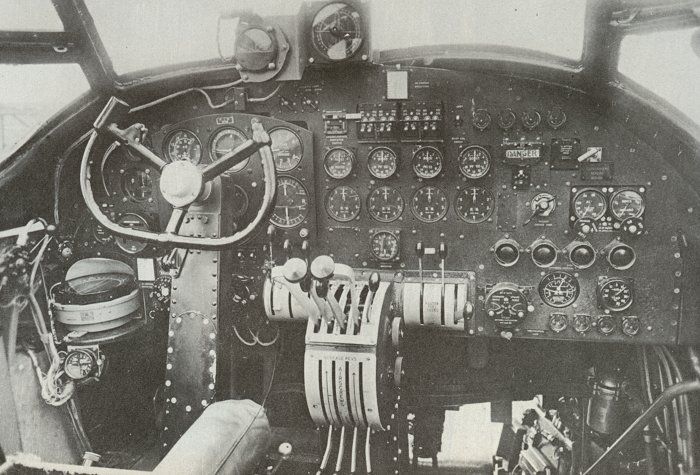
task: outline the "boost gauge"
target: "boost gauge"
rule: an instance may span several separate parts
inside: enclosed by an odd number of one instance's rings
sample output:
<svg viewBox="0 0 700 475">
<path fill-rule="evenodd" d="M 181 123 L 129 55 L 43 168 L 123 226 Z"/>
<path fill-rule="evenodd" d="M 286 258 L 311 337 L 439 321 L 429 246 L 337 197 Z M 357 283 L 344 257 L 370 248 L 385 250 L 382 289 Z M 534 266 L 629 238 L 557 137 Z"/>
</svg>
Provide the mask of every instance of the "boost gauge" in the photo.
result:
<svg viewBox="0 0 700 475">
<path fill-rule="evenodd" d="M 428 223 L 436 222 L 443 218 L 446 214 L 448 209 L 448 201 L 444 192 L 439 188 L 432 186 L 426 186 L 417 190 L 412 197 L 411 205 L 411 209 L 413 213 L 420 221 Z"/>
<path fill-rule="evenodd" d="M 324 158 L 324 168 L 326 172 L 331 178 L 338 179 L 343 179 L 349 176 L 352 172 L 354 164 L 355 158 L 354 154 L 348 149 L 343 147 L 336 147 L 328 150 Z"/>
<path fill-rule="evenodd" d="M 599 302 L 603 308 L 612 312 L 622 311 L 628 309 L 632 304 L 634 300 L 634 294 L 631 283 L 628 279 L 618 278 L 607 278 L 598 285 L 598 294 Z"/>
<path fill-rule="evenodd" d="M 388 261 L 395 260 L 399 254 L 399 240 L 396 234 L 386 231 L 380 231 L 373 234 L 370 240 L 370 247 L 372 254 L 377 260 L 384 261 Z"/>
<path fill-rule="evenodd" d="M 590 189 L 581 191 L 575 196 L 573 206 L 576 217 L 582 219 L 598 220 L 604 215 L 607 209 L 607 205 L 605 196 L 597 190 Z"/>
<path fill-rule="evenodd" d="M 276 201 L 273 214 L 269 220 L 275 225 L 282 228 L 292 228 L 298 226 L 306 219 L 308 212 L 308 193 L 303 184 L 294 178 L 285 176 L 277 178 L 277 190 Z"/>
<path fill-rule="evenodd" d="M 580 291 L 580 287 L 578 281 L 573 275 L 566 272 L 553 272 L 544 276 L 539 285 L 539 293 L 540 297 L 547 305 L 557 308 L 562 308 L 571 305 L 578 297 Z"/>
<path fill-rule="evenodd" d="M 484 222 L 491 216 L 494 206 L 494 198 L 490 191 L 479 187 L 466 188 L 459 192 L 455 200 L 455 211 L 460 218 L 465 222 L 474 224 Z"/>
<path fill-rule="evenodd" d="M 285 128 L 276 128 L 269 133 L 271 141 L 271 149 L 275 165 L 277 171 L 284 172 L 289 171 L 297 167 L 302 159 L 303 149 L 301 142 L 297 135 L 289 129 Z"/>
<path fill-rule="evenodd" d="M 359 195 L 354 188 L 347 186 L 339 186 L 331 191 L 328 195 L 326 201 L 326 208 L 327 212 L 335 221 L 346 222 L 353 220 L 359 215 L 361 208 L 361 200 Z"/>
<path fill-rule="evenodd" d="M 458 159 L 460 171 L 466 178 L 473 179 L 478 179 L 484 177 L 490 169 L 491 163 L 491 156 L 487 149 L 478 145 L 473 145 L 463 149 L 460 153 Z"/>
<path fill-rule="evenodd" d="M 377 147 L 370 152 L 368 157 L 367 164 L 370 174 L 377 179 L 387 179 L 394 175 L 398 166 L 398 161 L 396 153 L 391 149 L 387 147 Z"/>
<path fill-rule="evenodd" d="M 394 188 L 387 186 L 382 186 L 372 191 L 368 198 L 368 212 L 374 219 L 380 222 L 387 223 L 392 222 L 399 218 L 403 212 L 404 206 L 404 200 L 399 191 Z"/>
<path fill-rule="evenodd" d="M 645 204 L 642 195 L 636 191 L 632 190 L 622 190 L 617 192 L 612 196 L 610 205 L 611 207 L 611 211 L 615 217 L 621 221 L 630 218 L 637 218 L 641 217 L 645 209 Z"/>
<path fill-rule="evenodd" d="M 166 149 L 166 154 L 171 161 L 189 161 L 195 164 L 199 164 L 201 160 L 201 143 L 195 134 L 187 130 L 182 129 L 171 134 L 167 142 Z"/>
<path fill-rule="evenodd" d="M 359 49 L 363 40 L 363 30 L 361 17 L 358 11 L 343 2 L 335 2 L 324 6 L 315 16 L 312 23 L 312 38 L 313 46 L 322 57 L 330 61 L 341 61 L 352 57 Z"/>
<path fill-rule="evenodd" d="M 413 170 L 417 177 L 427 179 L 436 178 L 442 170 L 443 156 L 441 152 L 437 148 L 430 146 L 422 146 L 413 155 L 412 165 L 413 163 Z"/>
</svg>

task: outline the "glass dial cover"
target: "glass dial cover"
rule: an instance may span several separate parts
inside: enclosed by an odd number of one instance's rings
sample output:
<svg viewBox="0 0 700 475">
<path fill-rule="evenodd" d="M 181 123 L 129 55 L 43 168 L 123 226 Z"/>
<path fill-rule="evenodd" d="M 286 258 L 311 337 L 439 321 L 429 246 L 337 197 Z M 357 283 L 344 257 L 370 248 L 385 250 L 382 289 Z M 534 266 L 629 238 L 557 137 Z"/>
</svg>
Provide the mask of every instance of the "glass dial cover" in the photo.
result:
<svg viewBox="0 0 700 475">
<path fill-rule="evenodd" d="M 168 158 L 172 161 L 189 161 L 195 164 L 199 164 L 202 156 L 201 143 L 195 134 L 185 129 L 172 133 L 168 139 L 166 148 Z"/>
<path fill-rule="evenodd" d="M 463 189 L 459 192 L 455 200 L 455 211 L 462 220 L 468 223 L 480 223 L 486 221 L 492 214 L 494 207 L 494 198 L 490 191 L 480 187 L 471 187 Z"/>
<path fill-rule="evenodd" d="M 324 168 L 326 172 L 331 178 L 338 179 L 342 179 L 348 177 L 352 172 L 355 158 L 353 152 L 346 148 L 342 147 L 336 147 L 328 150 L 324 158 Z"/>
<path fill-rule="evenodd" d="M 317 52 L 330 61 L 341 61 L 352 57 L 359 49 L 363 40 L 363 30 L 361 16 L 357 10 L 342 2 L 333 2 L 321 8 L 314 18 L 312 24 L 312 43 Z"/>
<path fill-rule="evenodd" d="M 396 234 L 388 231 L 380 231 L 373 234 L 370 241 L 370 247 L 372 254 L 377 260 L 384 261 L 388 261 L 395 260 L 399 254 L 399 240 Z"/>
<path fill-rule="evenodd" d="M 328 214 L 337 221 L 346 222 L 353 220 L 359 215 L 361 208 L 361 198 L 354 188 L 347 186 L 338 186 L 329 193 L 326 200 L 326 209 Z"/>
<path fill-rule="evenodd" d="M 599 287 L 599 295 L 602 306 L 606 309 L 614 312 L 626 310 L 631 306 L 634 300 L 634 292 L 629 282 L 623 279 L 617 278 L 611 278 L 603 282 Z"/>
<path fill-rule="evenodd" d="M 576 217 L 580 219 L 586 219 L 597 220 L 604 216 L 607 209 L 606 197 L 599 191 L 590 189 L 592 190 L 584 190 L 580 192 L 575 196 L 573 206 Z"/>
<path fill-rule="evenodd" d="M 118 219 L 117 224 L 123 227 L 144 231 L 148 231 L 149 227 L 147 221 L 139 215 L 133 213 L 129 213 L 122 216 Z M 147 247 L 147 243 L 125 238 L 118 235 L 115 239 L 117 246 L 123 251 L 129 254 L 136 254 L 143 251 Z"/>
<path fill-rule="evenodd" d="M 247 140 L 246 135 L 241 131 L 232 127 L 228 127 L 219 130 L 213 137 L 211 141 L 210 153 L 213 161 L 219 160 Z M 250 161 L 250 157 L 223 173 L 224 175 L 237 172 L 245 168 Z"/>
<path fill-rule="evenodd" d="M 458 159 L 460 171 L 466 178 L 473 179 L 478 179 L 483 177 L 489 172 L 491 165 L 491 155 L 487 149 L 478 145 L 473 145 L 463 149 L 460 153 Z"/>
<path fill-rule="evenodd" d="M 645 204 L 644 199 L 641 194 L 634 190 L 622 190 L 617 192 L 612 196 L 610 205 L 612 214 L 619 220 L 624 220 L 628 218 L 637 218 L 641 217 L 645 209 Z"/>
<path fill-rule="evenodd" d="M 372 191 L 368 198 L 368 211 L 371 217 L 379 222 L 388 223 L 397 220 L 403 212 L 404 208 L 404 199 L 399 191 L 392 187 L 386 186 L 382 186 Z"/>
<path fill-rule="evenodd" d="M 540 282 L 538 290 L 541 298 L 547 305 L 557 308 L 562 308 L 571 305 L 578 297 L 580 290 L 579 281 L 571 273 L 560 271 L 562 272 L 553 272 L 545 275 Z"/>
<path fill-rule="evenodd" d="M 303 146 L 298 136 L 291 130 L 287 128 L 276 128 L 269 132 L 271 140 L 271 149 L 275 163 L 276 171 L 285 172 L 292 170 L 298 166 L 303 156 Z"/>
<path fill-rule="evenodd" d="M 421 221 L 428 223 L 436 222 L 445 217 L 448 209 L 448 201 L 446 195 L 440 188 L 432 186 L 426 186 L 417 190 L 414 194 L 411 201 L 411 209 L 414 215 Z"/>
<path fill-rule="evenodd" d="M 372 150 L 369 155 L 367 165 L 371 175 L 378 179 L 387 179 L 394 175 L 398 166 L 398 161 L 396 153 L 392 149 L 385 147 L 379 147 Z"/>
<path fill-rule="evenodd" d="M 414 173 L 420 178 L 429 179 L 437 177 L 443 169 L 443 155 L 437 148 L 430 146 L 422 146 L 413 155 L 412 164 Z"/>
<path fill-rule="evenodd" d="M 302 183 L 296 179 L 291 177 L 283 176 L 277 178 L 277 195 L 273 213 L 270 220 L 274 225 L 283 228 L 292 228 L 298 226 L 306 219 L 309 209 L 308 203 L 309 199 L 308 192 Z"/>
</svg>

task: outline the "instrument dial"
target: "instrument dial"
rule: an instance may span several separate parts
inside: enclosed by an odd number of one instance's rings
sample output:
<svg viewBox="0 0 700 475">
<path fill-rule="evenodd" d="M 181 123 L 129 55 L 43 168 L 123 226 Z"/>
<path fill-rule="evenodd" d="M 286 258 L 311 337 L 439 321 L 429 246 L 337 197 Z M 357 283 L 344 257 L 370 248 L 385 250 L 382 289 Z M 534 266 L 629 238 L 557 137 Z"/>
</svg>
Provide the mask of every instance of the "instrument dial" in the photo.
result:
<svg viewBox="0 0 700 475">
<path fill-rule="evenodd" d="M 370 242 L 370 248 L 373 256 L 380 261 L 388 261 L 395 260 L 399 254 L 399 240 L 396 234 L 386 231 L 379 231 L 372 235 Z"/>
<path fill-rule="evenodd" d="M 499 113 L 498 118 L 498 123 L 499 127 L 503 130 L 508 130 L 512 128 L 515 124 L 517 120 L 516 116 L 512 109 L 508 108 L 508 109 L 503 110 Z"/>
<path fill-rule="evenodd" d="M 455 211 L 460 218 L 465 222 L 474 224 L 486 221 L 492 214 L 494 207 L 494 198 L 490 191 L 480 187 L 471 187 L 464 189 L 457 194 L 455 201 Z"/>
<path fill-rule="evenodd" d="M 398 165 L 398 161 L 396 153 L 392 149 L 385 147 L 377 147 L 371 151 L 368 157 L 368 168 L 371 175 L 378 179 L 388 179 L 396 173 Z"/>
<path fill-rule="evenodd" d="M 94 371 L 96 364 L 94 357 L 89 352 L 82 350 L 74 350 L 67 354 L 64 363 L 64 371 L 71 379 L 78 380 L 83 379 Z"/>
<path fill-rule="evenodd" d="M 560 308 L 566 307 L 572 304 L 578 297 L 580 290 L 579 282 L 573 275 L 566 272 L 553 272 L 544 276 L 539 285 L 539 295 L 544 302 L 551 307 Z"/>
<path fill-rule="evenodd" d="M 247 138 L 243 132 L 233 127 L 228 127 L 219 130 L 212 138 L 210 150 L 211 156 L 214 161 L 219 160 L 247 140 Z M 245 168 L 249 162 L 250 157 L 223 173 L 225 175 L 237 172 Z"/>
<path fill-rule="evenodd" d="M 606 309 L 615 312 L 626 310 L 631 306 L 634 300 L 634 293 L 629 281 L 621 278 L 610 278 L 599 284 L 598 293 L 601 305 Z"/>
<path fill-rule="evenodd" d="M 343 179 L 349 176 L 352 172 L 354 164 L 355 158 L 354 154 L 349 149 L 342 147 L 336 147 L 329 150 L 324 157 L 324 168 L 326 172 L 331 178 L 338 179 Z"/>
<path fill-rule="evenodd" d="M 270 220 L 275 225 L 282 228 L 292 228 L 298 226 L 307 218 L 308 212 L 308 202 L 309 198 L 307 190 L 301 182 L 291 177 L 282 176 L 277 179 L 277 195 L 274 210 Z"/>
<path fill-rule="evenodd" d="M 103 227 L 100 225 L 96 225 L 93 229 L 93 236 L 97 242 L 102 244 L 106 244 L 112 241 L 113 239 L 112 235 Z"/>
<path fill-rule="evenodd" d="M 485 308 L 489 317 L 491 317 L 498 326 L 504 328 L 510 328 L 521 322 L 528 314 L 532 310 L 528 300 L 524 293 L 515 285 L 510 283 L 501 283 L 494 286 L 485 298 Z"/>
<path fill-rule="evenodd" d="M 312 40 L 314 48 L 326 59 L 332 61 L 341 61 L 352 57 L 359 49 L 363 40 L 363 33 L 362 20 L 359 12 L 347 4 L 340 2 L 335 2 L 325 6 L 315 16 L 312 23 Z"/>
<path fill-rule="evenodd" d="M 380 222 L 387 223 L 392 222 L 399 218 L 403 212 L 404 206 L 404 200 L 399 191 L 392 187 L 386 186 L 382 186 L 372 191 L 368 198 L 368 212 L 374 219 Z"/>
<path fill-rule="evenodd" d="M 189 161 L 195 164 L 200 164 L 202 153 L 201 143 L 195 134 L 187 130 L 182 129 L 171 134 L 167 142 L 167 156 L 172 161 Z"/>
<path fill-rule="evenodd" d="M 637 218 L 641 217 L 645 209 L 645 204 L 644 199 L 641 194 L 633 190 L 622 190 L 617 192 L 612 196 L 610 205 L 612 214 L 618 219 L 622 221 L 628 218 Z"/>
<path fill-rule="evenodd" d="M 432 186 L 426 186 L 417 190 L 412 197 L 411 209 L 416 218 L 424 222 L 429 223 L 436 222 L 443 218 L 446 214 L 448 209 L 448 201 L 444 192 L 439 188 Z"/>
<path fill-rule="evenodd" d="M 148 231 L 149 227 L 147 221 L 139 215 L 133 213 L 129 213 L 122 216 L 118 219 L 117 224 L 123 227 L 144 231 Z M 123 251 L 129 254 L 136 254 L 141 252 L 147 247 L 147 243 L 133 240 L 119 236 L 115 238 L 116 245 Z"/>
<path fill-rule="evenodd" d="M 463 175 L 470 179 L 478 179 L 484 177 L 490 169 L 491 165 L 491 156 L 486 148 L 477 145 L 473 145 L 463 149 L 460 153 L 458 158 L 460 170 Z"/>
<path fill-rule="evenodd" d="M 335 221 L 346 222 L 353 220 L 359 215 L 361 208 L 361 200 L 359 195 L 354 188 L 347 186 L 339 186 L 332 190 L 328 195 L 326 201 L 326 211 Z"/>
<path fill-rule="evenodd" d="M 153 186 L 153 180 L 149 169 L 132 168 L 126 170 L 122 177 L 122 189 L 124 194 L 133 201 L 140 202 L 147 201 L 152 198 Z"/>
<path fill-rule="evenodd" d="M 298 166 L 303 156 L 303 146 L 298 136 L 291 130 L 287 128 L 276 128 L 269 132 L 271 143 L 271 149 L 275 163 L 276 171 L 285 172 L 292 170 Z"/>
<path fill-rule="evenodd" d="M 607 209 L 606 197 L 600 192 L 596 190 L 583 190 L 576 195 L 574 199 L 574 211 L 577 218 L 582 219 L 598 220 L 604 215 Z"/>
<path fill-rule="evenodd" d="M 437 148 L 430 146 L 422 146 L 413 155 L 412 161 L 414 173 L 420 178 L 429 179 L 437 177 L 442 170 L 443 164 L 443 155 Z"/>
</svg>

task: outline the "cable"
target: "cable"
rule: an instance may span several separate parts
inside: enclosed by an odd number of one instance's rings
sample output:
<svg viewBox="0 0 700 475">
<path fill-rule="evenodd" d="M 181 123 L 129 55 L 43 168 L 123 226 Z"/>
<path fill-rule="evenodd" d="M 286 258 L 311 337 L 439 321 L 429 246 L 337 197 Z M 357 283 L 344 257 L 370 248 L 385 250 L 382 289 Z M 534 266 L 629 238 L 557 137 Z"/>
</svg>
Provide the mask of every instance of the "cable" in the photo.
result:
<svg viewBox="0 0 700 475">
<path fill-rule="evenodd" d="M 222 103 L 217 105 L 213 104 L 209 96 L 206 91 L 210 90 L 227 89 L 234 87 L 243 82 L 242 78 L 238 80 L 228 83 L 218 85 L 208 86 L 197 88 L 190 88 L 179 91 L 147 103 L 134 107 L 130 111 L 131 114 L 163 103 L 175 98 L 191 92 L 197 92 L 201 93 L 206 97 L 207 101 L 211 108 L 215 109 L 223 107 L 234 101 L 234 100 L 225 101 Z"/>
<path fill-rule="evenodd" d="M 265 96 L 256 98 L 248 98 L 247 101 L 249 103 L 260 103 L 265 102 L 275 96 L 279 91 L 281 89 L 281 85 L 278 85 L 271 93 Z"/>
</svg>

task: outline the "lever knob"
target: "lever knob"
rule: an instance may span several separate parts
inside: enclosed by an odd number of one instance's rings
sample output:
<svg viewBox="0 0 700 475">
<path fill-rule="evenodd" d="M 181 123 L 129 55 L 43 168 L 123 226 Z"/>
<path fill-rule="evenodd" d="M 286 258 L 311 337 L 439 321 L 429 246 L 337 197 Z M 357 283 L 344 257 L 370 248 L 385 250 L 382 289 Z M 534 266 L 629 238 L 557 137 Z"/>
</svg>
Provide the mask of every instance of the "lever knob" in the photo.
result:
<svg viewBox="0 0 700 475">
<path fill-rule="evenodd" d="M 380 282 L 380 276 L 377 272 L 373 272 L 370 276 L 368 281 L 368 285 L 371 292 L 377 292 Z"/>
<path fill-rule="evenodd" d="M 274 235 L 276 231 L 276 227 L 274 225 L 270 224 L 267 229 L 266 235 L 270 238 Z"/>
<path fill-rule="evenodd" d="M 322 255 L 315 258 L 311 264 L 310 270 L 313 277 L 318 280 L 324 280 L 328 279 L 333 275 L 335 268 L 335 264 L 333 260 L 330 256 Z"/>
<path fill-rule="evenodd" d="M 419 258 L 421 258 L 424 256 L 425 250 L 422 242 L 420 241 L 416 243 L 415 251 Z"/>
<path fill-rule="evenodd" d="M 310 252 L 310 245 L 309 241 L 305 239 L 304 241 L 303 239 L 301 246 L 301 250 L 304 256 L 308 259 Z"/>
<path fill-rule="evenodd" d="M 445 242 L 440 242 L 439 247 L 438 254 L 440 258 L 441 259 L 446 259 L 448 252 L 447 246 Z"/>
<path fill-rule="evenodd" d="M 286 280 L 292 283 L 297 283 L 301 281 L 306 277 L 308 270 L 307 265 L 305 261 L 299 258 L 291 258 L 284 264 L 283 269 L 283 274 Z"/>
</svg>

